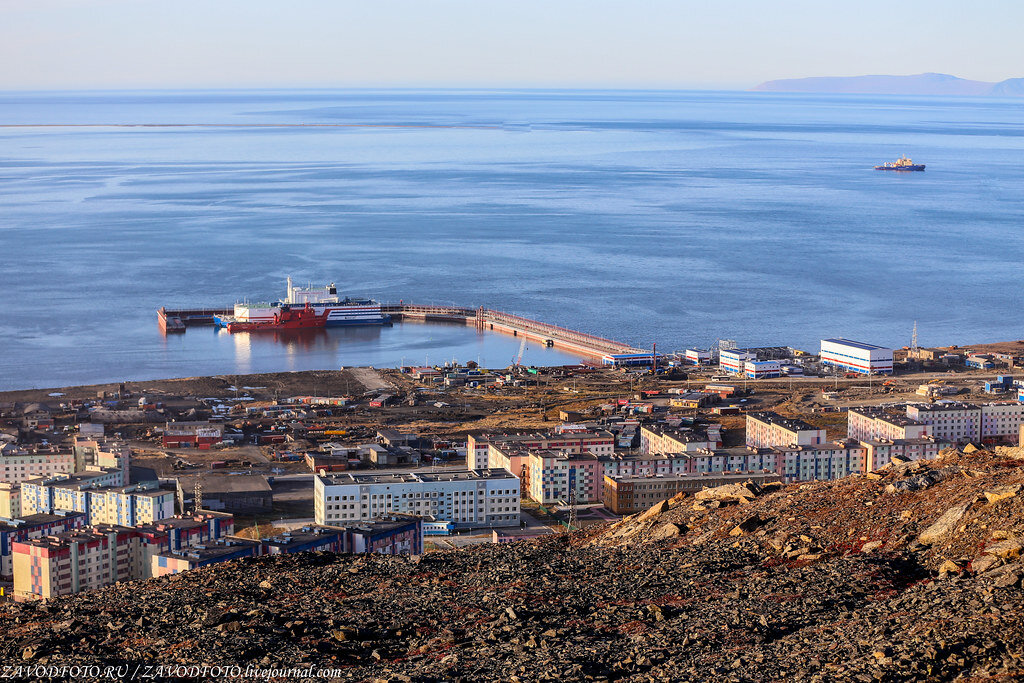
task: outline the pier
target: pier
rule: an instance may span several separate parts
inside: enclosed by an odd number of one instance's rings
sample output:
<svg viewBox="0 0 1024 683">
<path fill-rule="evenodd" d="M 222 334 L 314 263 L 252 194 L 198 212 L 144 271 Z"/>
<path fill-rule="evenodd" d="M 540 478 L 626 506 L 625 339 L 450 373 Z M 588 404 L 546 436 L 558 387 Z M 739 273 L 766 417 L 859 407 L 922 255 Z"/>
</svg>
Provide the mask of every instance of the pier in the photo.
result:
<svg viewBox="0 0 1024 683">
<path fill-rule="evenodd" d="M 562 349 L 591 359 L 601 359 L 607 356 L 650 353 L 621 342 L 504 312 L 481 307 L 475 308 L 452 306 L 409 304 L 403 303 L 396 304 L 382 304 L 380 310 L 396 321 L 457 323 L 475 327 L 479 330 L 497 332 L 542 343 L 546 346 Z M 232 309 L 169 309 L 162 307 L 157 311 L 158 324 L 164 333 L 183 333 L 189 326 L 214 324 L 214 316 L 231 314 Z"/>
</svg>

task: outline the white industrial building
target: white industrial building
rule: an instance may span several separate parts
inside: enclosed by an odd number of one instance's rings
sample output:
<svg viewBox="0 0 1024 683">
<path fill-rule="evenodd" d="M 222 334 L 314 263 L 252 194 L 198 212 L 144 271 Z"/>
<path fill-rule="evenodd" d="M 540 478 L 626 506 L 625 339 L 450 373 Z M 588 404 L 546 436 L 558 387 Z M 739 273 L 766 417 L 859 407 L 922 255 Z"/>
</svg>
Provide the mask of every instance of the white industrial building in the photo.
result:
<svg viewBox="0 0 1024 683">
<path fill-rule="evenodd" d="M 781 365 L 779 361 L 775 360 L 767 360 L 761 361 L 753 360 L 749 360 L 744 363 L 744 372 L 746 377 L 752 379 L 777 378 L 781 376 Z"/>
<path fill-rule="evenodd" d="M 710 364 L 712 360 L 712 354 L 710 350 L 690 349 L 685 350 L 685 358 L 688 363 L 695 365 L 703 365 Z"/>
<path fill-rule="evenodd" d="M 518 526 L 520 521 L 520 480 L 505 469 L 477 469 L 427 473 L 396 473 L 392 474 L 352 473 L 321 474 L 314 477 L 314 518 L 317 524 L 333 525 L 365 521 L 396 513 L 410 514 L 453 522 L 456 527 L 468 528 Z"/>
<path fill-rule="evenodd" d="M 739 349 L 724 349 L 719 351 L 719 370 L 733 374 L 743 374 L 746 361 L 757 361 L 757 354 L 751 352 Z"/>
<path fill-rule="evenodd" d="M 893 353 L 892 349 L 861 342 L 839 338 L 821 340 L 820 358 L 823 364 L 836 366 L 847 371 L 865 374 L 891 374 L 893 369 Z"/>
</svg>

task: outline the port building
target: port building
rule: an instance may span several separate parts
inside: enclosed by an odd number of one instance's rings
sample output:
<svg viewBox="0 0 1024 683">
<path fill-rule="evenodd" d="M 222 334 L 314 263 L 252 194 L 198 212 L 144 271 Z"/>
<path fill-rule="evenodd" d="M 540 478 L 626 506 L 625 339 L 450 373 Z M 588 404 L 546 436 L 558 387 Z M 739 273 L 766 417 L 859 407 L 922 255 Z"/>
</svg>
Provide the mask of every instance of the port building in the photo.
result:
<svg viewBox="0 0 1024 683">
<path fill-rule="evenodd" d="M 840 338 L 821 340 L 820 357 L 823 364 L 835 366 L 846 371 L 864 374 L 891 374 L 893 370 L 893 353 L 891 349 L 867 343 Z"/>
</svg>

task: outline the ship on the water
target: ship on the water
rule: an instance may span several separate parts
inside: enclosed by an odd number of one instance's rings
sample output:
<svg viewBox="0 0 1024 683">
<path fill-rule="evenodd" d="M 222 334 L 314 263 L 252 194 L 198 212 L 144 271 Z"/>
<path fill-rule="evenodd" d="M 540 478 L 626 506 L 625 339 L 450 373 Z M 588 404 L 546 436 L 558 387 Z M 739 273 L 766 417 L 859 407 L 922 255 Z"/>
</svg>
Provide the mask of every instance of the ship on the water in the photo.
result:
<svg viewBox="0 0 1024 683">
<path fill-rule="evenodd" d="M 391 322 L 391 317 L 382 312 L 380 303 L 369 299 L 340 298 L 335 283 L 324 286 L 294 287 L 290 276 L 287 281 L 287 292 L 285 300 L 262 303 L 236 303 L 231 315 L 214 315 L 214 323 L 230 332 L 274 330 L 294 330 L 349 325 L 383 325 Z"/>
<path fill-rule="evenodd" d="M 925 164 L 914 164 L 912 160 L 901 154 L 900 158 L 893 162 L 886 162 L 873 168 L 876 170 L 911 171 L 925 171 Z"/>
</svg>

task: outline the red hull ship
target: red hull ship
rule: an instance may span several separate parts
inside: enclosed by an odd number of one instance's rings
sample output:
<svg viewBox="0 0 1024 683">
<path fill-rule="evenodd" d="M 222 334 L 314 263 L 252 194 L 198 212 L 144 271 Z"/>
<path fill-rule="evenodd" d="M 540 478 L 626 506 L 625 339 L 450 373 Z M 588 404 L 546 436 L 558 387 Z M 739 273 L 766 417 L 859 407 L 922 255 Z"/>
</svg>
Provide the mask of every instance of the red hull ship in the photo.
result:
<svg viewBox="0 0 1024 683">
<path fill-rule="evenodd" d="M 257 321 L 246 321 L 228 320 L 224 322 L 228 332 L 294 330 L 318 328 L 325 327 L 328 315 L 328 311 L 317 312 L 308 302 L 304 307 L 293 308 L 282 304 L 280 311 L 274 315 L 273 320 Z"/>
</svg>

